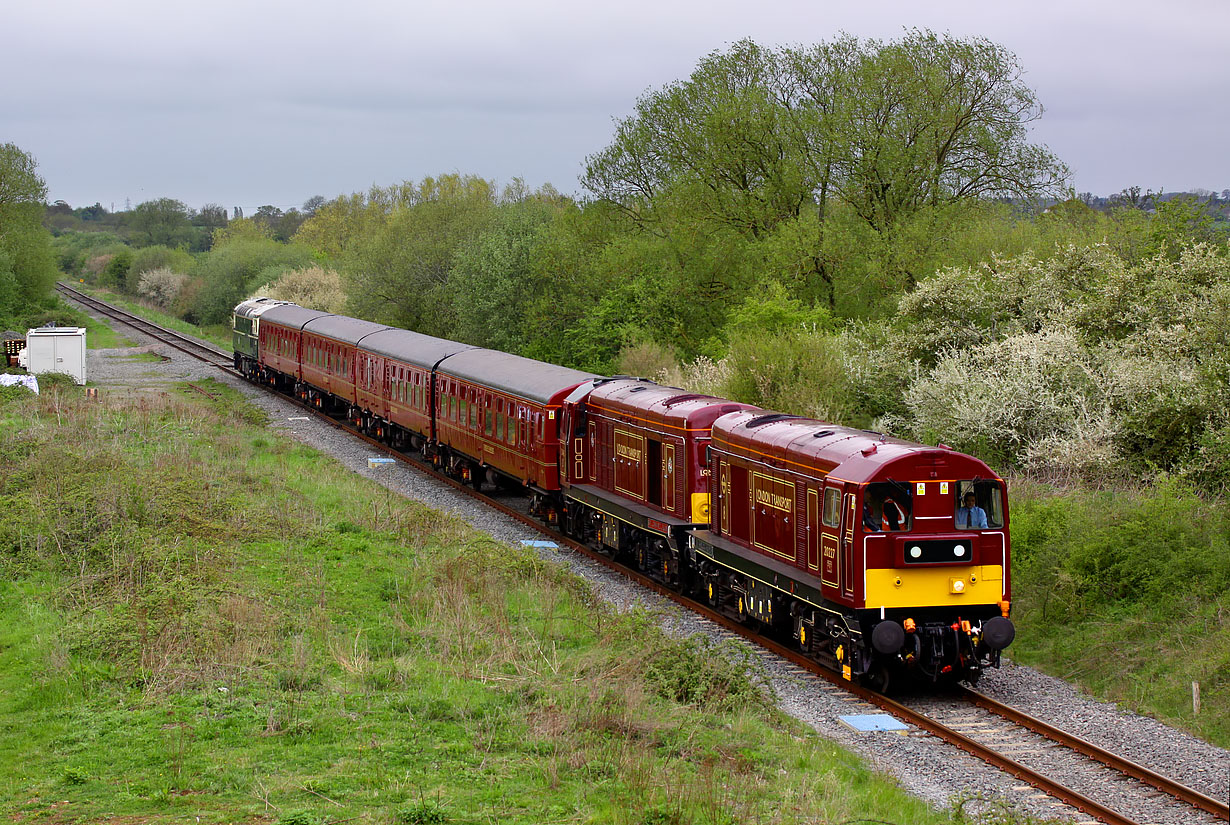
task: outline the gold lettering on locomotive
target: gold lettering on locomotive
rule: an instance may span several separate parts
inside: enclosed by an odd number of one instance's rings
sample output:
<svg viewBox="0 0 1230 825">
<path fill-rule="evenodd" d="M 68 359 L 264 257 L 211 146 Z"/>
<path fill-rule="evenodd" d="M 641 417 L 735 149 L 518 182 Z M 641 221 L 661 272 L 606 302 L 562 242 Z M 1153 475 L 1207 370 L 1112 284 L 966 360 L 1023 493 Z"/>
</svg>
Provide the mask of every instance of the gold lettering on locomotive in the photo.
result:
<svg viewBox="0 0 1230 825">
<path fill-rule="evenodd" d="M 762 489 L 756 489 L 755 494 L 756 502 L 771 508 L 790 512 L 793 507 L 793 502 L 792 497 L 776 493 L 770 490 Z"/>
<path fill-rule="evenodd" d="M 626 458 L 632 461 L 637 462 L 641 461 L 642 451 L 640 448 L 633 447 L 623 443 L 616 443 L 616 452 L 619 457 Z"/>
</svg>

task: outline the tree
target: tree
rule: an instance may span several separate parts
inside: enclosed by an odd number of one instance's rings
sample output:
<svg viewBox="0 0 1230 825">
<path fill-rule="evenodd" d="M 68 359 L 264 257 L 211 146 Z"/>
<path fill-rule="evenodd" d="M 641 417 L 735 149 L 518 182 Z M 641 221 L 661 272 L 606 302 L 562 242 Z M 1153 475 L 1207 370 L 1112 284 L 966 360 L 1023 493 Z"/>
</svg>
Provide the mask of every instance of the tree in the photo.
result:
<svg viewBox="0 0 1230 825">
<path fill-rule="evenodd" d="M 450 330 L 446 296 L 442 294 L 458 250 L 465 242 L 479 235 L 493 217 L 497 203 L 493 183 L 475 176 L 450 174 L 385 188 L 373 188 L 366 197 L 359 195 L 338 199 L 321 207 L 295 237 L 322 252 L 336 256 L 343 264 L 353 310 L 362 317 L 433 334 L 447 335 Z"/>
<path fill-rule="evenodd" d="M 843 239 L 830 240 L 832 206 L 839 203 L 880 236 L 883 252 L 901 263 L 905 287 L 914 284 L 912 237 L 927 237 L 920 229 L 949 218 L 953 206 L 982 198 L 1052 195 L 1060 193 L 1069 171 L 1047 148 L 1028 143 L 1027 126 L 1043 113 L 1035 95 L 1021 80 L 1022 69 L 1011 52 L 982 38 L 963 40 L 916 29 L 892 43 L 844 36 L 809 48 L 764 49 L 747 39 L 704 58 L 689 78 L 639 98 L 634 114 L 618 123 L 612 145 L 587 159 L 582 184 L 599 198 L 617 205 L 643 230 L 664 234 L 671 217 L 681 214 L 758 240 L 812 208 L 819 218 L 810 275 L 825 283 L 833 303 L 832 247 L 849 246 Z"/>
<path fill-rule="evenodd" d="M 46 184 L 37 173 L 37 163 L 33 157 L 12 143 L 0 144 L 0 209 L 6 209 L 34 204 L 41 205 L 46 196 Z"/>
<path fill-rule="evenodd" d="M 55 260 L 51 244 L 51 236 L 42 226 L 46 185 L 38 174 L 35 158 L 11 143 L 0 144 L 0 315 L 10 314 L 49 295 L 56 276 Z"/>
<path fill-rule="evenodd" d="M 197 237 L 191 225 L 188 207 L 180 201 L 169 198 L 160 198 L 138 204 L 128 217 L 128 224 L 132 230 L 132 240 L 136 246 L 155 245 L 174 247 L 190 245 Z"/>
<path fill-rule="evenodd" d="M 1028 143 L 1027 126 L 1043 114 L 1034 92 L 1021 82 L 1022 69 L 1014 54 L 982 37 L 962 40 L 915 29 L 895 43 L 866 42 L 855 65 L 851 94 L 828 119 L 827 137 L 836 141 L 837 185 L 839 195 L 878 231 L 885 232 L 903 216 L 925 206 L 939 206 L 969 198 L 1007 196 L 1021 199 L 1059 193 L 1070 172 L 1048 149 Z"/>
<path fill-rule="evenodd" d="M 529 306 L 544 293 L 549 282 L 533 277 L 534 255 L 542 232 L 555 216 L 558 207 L 524 198 L 501 206 L 487 229 L 463 245 L 458 251 L 448 279 L 447 291 L 456 311 L 456 337 L 465 342 L 510 352 L 525 352 L 535 331 L 526 324 L 526 313 Z"/>
<path fill-rule="evenodd" d="M 796 215 L 818 185 L 801 166 L 796 131 L 787 122 L 792 113 L 780 104 L 783 80 L 779 55 L 745 39 L 725 53 L 715 52 L 704 58 L 690 77 L 638 99 L 635 114 L 617 123 L 614 142 L 606 149 L 587 158 L 582 183 L 588 190 L 619 207 L 640 226 L 654 231 L 668 202 L 753 238 L 761 236 L 781 220 Z"/>
<path fill-rule="evenodd" d="M 326 200 L 322 195 L 314 195 L 305 201 L 302 208 L 302 212 L 308 216 L 312 216 L 319 208 L 325 204 Z"/>
<path fill-rule="evenodd" d="M 214 203 L 207 203 L 200 208 L 196 215 L 194 223 L 210 230 L 225 227 L 228 221 L 226 208 Z"/>
</svg>

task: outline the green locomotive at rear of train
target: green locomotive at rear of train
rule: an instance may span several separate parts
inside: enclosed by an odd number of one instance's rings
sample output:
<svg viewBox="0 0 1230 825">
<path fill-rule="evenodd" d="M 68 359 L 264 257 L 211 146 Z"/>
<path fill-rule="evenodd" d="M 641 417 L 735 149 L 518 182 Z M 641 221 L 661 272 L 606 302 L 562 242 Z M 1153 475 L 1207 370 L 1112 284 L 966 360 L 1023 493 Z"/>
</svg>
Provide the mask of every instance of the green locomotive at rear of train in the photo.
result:
<svg viewBox="0 0 1230 825">
<path fill-rule="evenodd" d="M 899 675 L 932 682 L 975 677 L 1012 642 L 1007 486 L 983 462 L 943 446 L 931 447 L 620 376 L 609 378 L 260 297 L 236 306 L 233 325 L 235 367 L 246 376 L 289 393 L 358 426 L 398 449 L 420 453 L 443 472 L 475 484 L 517 485 L 530 493 L 533 513 L 597 550 L 621 558 L 649 575 L 771 633 L 793 639 L 803 652 L 840 670 L 843 676 L 882 688 Z"/>
</svg>

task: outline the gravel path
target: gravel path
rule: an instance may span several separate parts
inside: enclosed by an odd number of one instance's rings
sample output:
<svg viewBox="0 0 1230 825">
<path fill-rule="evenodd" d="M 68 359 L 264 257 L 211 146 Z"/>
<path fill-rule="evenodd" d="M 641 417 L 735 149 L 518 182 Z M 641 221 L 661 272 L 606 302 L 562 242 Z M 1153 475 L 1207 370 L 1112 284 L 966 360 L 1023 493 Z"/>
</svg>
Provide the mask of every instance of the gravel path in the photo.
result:
<svg viewBox="0 0 1230 825">
<path fill-rule="evenodd" d="M 876 713 L 876 709 L 795 666 L 756 649 L 781 710 L 816 729 L 821 735 L 863 755 L 875 768 L 895 776 L 904 789 L 941 808 L 955 799 L 976 795 L 1027 814 L 1089 822 L 1089 818 L 925 733 L 913 729 L 900 733 L 858 733 L 839 720 L 842 715 Z M 543 539 L 540 534 L 487 508 L 480 507 L 442 483 L 402 465 L 370 469 L 366 459 L 379 455 L 364 443 L 310 416 L 280 398 L 192 359 L 127 328 L 123 335 L 139 343 L 135 348 L 88 351 L 89 378 L 107 391 L 147 392 L 165 390 L 176 382 L 215 378 L 238 389 L 269 414 L 272 427 L 335 458 L 350 469 L 394 491 L 441 510 L 455 513 L 474 527 L 510 544 Z M 978 687 L 988 694 L 1188 784 L 1215 798 L 1226 799 L 1230 792 L 1230 753 L 1151 720 L 1079 694 L 1072 686 L 1027 667 L 1008 662 L 999 670 L 986 673 Z M 565 565 L 589 582 L 605 600 L 622 610 L 638 603 L 657 613 L 668 632 L 685 636 L 695 633 L 744 644 L 714 624 L 633 583 L 590 559 L 559 549 L 541 548 L 538 552 Z M 1182 825 L 1195 821 L 1181 811 L 1174 819 L 1158 819 L 1159 823 Z M 135 352 L 151 352 L 166 358 L 162 361 L 133 360 Z"/>
</svg>

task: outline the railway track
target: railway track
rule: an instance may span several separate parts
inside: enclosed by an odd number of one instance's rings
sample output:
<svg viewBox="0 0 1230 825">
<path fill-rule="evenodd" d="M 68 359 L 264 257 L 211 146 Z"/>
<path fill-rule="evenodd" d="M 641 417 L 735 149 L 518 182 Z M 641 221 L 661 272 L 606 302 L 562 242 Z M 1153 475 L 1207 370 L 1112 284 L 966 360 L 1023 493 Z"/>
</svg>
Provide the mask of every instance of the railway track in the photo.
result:
<svg viewBox="0 0 1230 825">
<path fill-rule="evenodd" d="M 159 340 L 188 355 L 236 375 L 239 375 L 233 368 L 233 354 L 222 350 L 212 345 L 192 338 L 159 325 L 110 304 L 103 302 L 62 283 L 57 283 L 56 288 L 58 292 L 76 302 L 107 317 L 118 321 Z"/>
<path fill-rule="evenodd" d="M 342 422 L 292 398 L 278 394 L 335 427 L 348 432 L 407 465 L 478 500 L 569 549 L 605 565 L 771 653 L 877 707 L 904 722 L 1006 772 L 1034 788 L 1107 825 L 1143 825 L 1157 821 L 1181 821 L 1192 825 L 1230 821 L 1230 808 L 1224 800 L 1213 799 L 1189 787 L 966 687 L 948 694 L 899 702 L 853 684 L 789 647 L 672 590 L 653 579 L 552 530 L 513 505 L 433 471 L 428 464 L 398 451 Z M 150 322 L 63 285 L 57 286 L 61 293 L 99 313 L 127 325 L 235 376 L 231 354 Z"/>
</svg>

